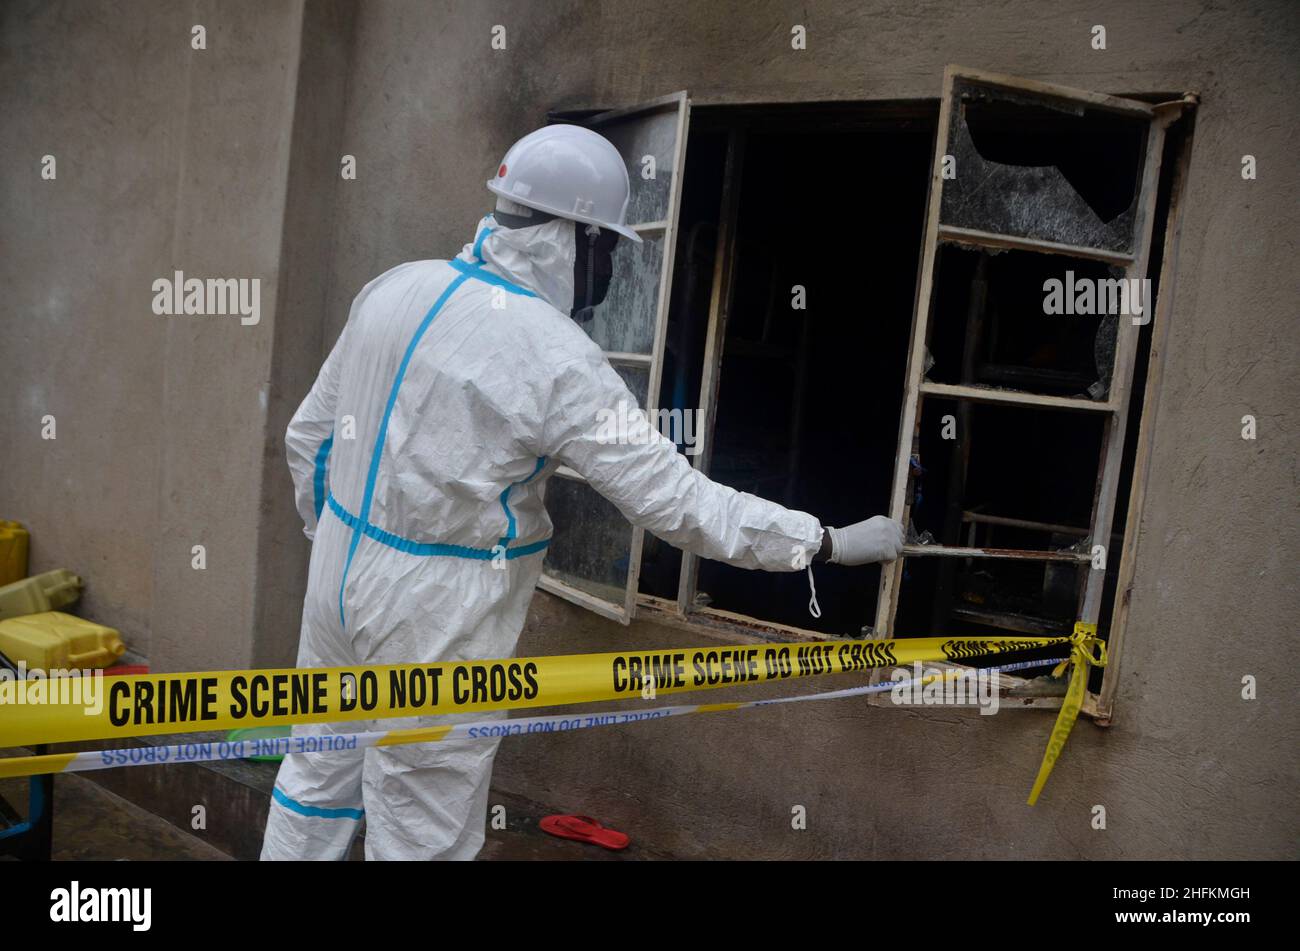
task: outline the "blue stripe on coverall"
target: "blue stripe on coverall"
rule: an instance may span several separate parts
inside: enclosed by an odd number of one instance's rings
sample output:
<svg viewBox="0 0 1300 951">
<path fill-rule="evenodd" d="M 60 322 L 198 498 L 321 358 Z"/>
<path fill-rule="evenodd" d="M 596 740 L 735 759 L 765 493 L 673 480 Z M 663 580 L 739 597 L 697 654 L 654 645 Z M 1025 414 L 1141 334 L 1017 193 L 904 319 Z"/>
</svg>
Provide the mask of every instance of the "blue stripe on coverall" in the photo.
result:
<svg viewBox="0 0 1300 951">
<path fill-rule="evenodd" d="M 272 794 L 274 800 L 289 810 L 305 816 L 319 818 L 361 820 L 364 816 L 364 811 L 360 809 L 346 808 L 329 808 L 306 805 L 298 802 L 281 791 L 278 787 L 274 787 Z"/>
<path fill-rule="evenodd" d="M 411 555 L 459 557 L 474 560 L 490 560 L 498 554 L 498 549 L 481 548 L 445 543 L 418 542 L 386 531 L 371 523 L 362 524 L 359 518 L 346 510 L 331 493 L 326 500 L 332 513 L 346 525 L 355 530 L 360 527 L 364 535 L 387 546 Z M 508 561 L 546 549 L 550 542 L 550 538 L 504 550 L 504 556 Z"/>
<path fill-rule="evenodd" d="M 515 517 L 508 504 L 509 496 L 514 487 L 528 483 L 543 469 L 547 461 L 545 456 L 541 456 L 537 460 L 534 470 L 530 475 L 523 479 L 512 483 L 503 490 L 500 496 L 500 502 L 507 518 L 507 532 L 499 541 L 498 545 L 505 546 L 515 539 L 517 530 Z"/>
<path fill-rule="evenodd" d="M 534 293 L 494 274 L 482 270 L 483 263 L 472 265 L 455 258 L 449 264 L 459 274 L 439 296 L 420 324 L 407 347 L 391 388 L 374 446 L 365 484 L 360 512 L 353 517 L 330 496 L 331 510 L 353 528 L 339 589 L 339 615 L 341 624 L 346 624 L 344 593 L 350 568 L 362 534 L 409 554 L 432 555 L 438 554 L 487 560 L 492 557 L 492 549 L 478 549 L 462 546 L 415 542 L 389 533 L 371 524 L 369 518 L 380 461 L 392 412 L 407 369 L 420 341 L 450 296 L 467 280 L 472 278 L 522 296 L 537 297 Z M 507 560 L 540 551 L 549 543 L 549 539 L 506 551 Z M 485 228 L 475 241 L 475 255 L 492 229 Z"/>
<path fill-rule="evenodd" d="M 486 238 L 496 229 L 484 226 L 478 235 L 472 250 L 475 261 L 480 264 L 484 263 L 481 254 L 482 245 Z"/>
<path fill-rule="evenodd" d="M 317 522 L 319 523 L 325 503 L 326 490 L 327 462 L 333 444 L 333 431 L 323 442 L 318 449 L 315 460 L 315 467 L 313 484 L 314 488 L 314 509 Z"/>
</svg>

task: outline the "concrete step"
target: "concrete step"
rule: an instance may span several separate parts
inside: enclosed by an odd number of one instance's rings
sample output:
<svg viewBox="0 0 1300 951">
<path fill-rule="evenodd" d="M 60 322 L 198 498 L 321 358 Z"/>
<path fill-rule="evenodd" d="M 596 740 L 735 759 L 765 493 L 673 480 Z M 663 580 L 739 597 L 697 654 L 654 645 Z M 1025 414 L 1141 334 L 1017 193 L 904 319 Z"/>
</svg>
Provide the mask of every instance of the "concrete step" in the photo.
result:
<svg viewBox="0 0 1300 951">
<path fill-rule="evenodd" d="M 194 835 L 238 860 L 258 859 L 272 790 L 279 764 L 240 760 L 205 763 L 129 767 L 97 771 L 83 774 L 96 783 Z M 226 738 L 225 731 L 143 737 L 78 745 L 68 748 L 85 749 L 161 746 L 179 743 L 223 742 Z M 193 829 L 194 818 L 198 807 L 203 806 L 205 829 Z M 356 859 L 364 854 L 354 848 Z"/>
<path fill-rule="evenodd" d="M 54 789 L 52 858 L 56 860 L 174 860 L 217 861 L 230 860 L 230 856 L 197 837 L 187 833 L 139 806 L 113 793 L 82 775 L 70 774 L 56 778 Z M 28 779 L 0 779 L 0 797 L 14 809 L 9 818 L 26 818 Z"/>
</svg>

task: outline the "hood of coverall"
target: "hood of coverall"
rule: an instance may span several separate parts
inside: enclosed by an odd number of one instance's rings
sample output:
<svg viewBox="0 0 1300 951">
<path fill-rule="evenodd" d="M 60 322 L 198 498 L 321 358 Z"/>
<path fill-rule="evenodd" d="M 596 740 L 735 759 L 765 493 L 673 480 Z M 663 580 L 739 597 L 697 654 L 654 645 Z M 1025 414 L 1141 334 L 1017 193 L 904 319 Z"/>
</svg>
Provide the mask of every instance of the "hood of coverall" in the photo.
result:
<svg viewBox="0 0 1300 951">
<path fill-rule="evenodd" d="M 574 272 L 576 245 L 574 222 L 568 219 L 556 218 L 537 225 L 512 229 L 499 226 L 494 217 L 488 214 L 477 226 L 475 240 L 463 248 L 460 258 L 471 263 L 475 261 L 474 247 L 485 228 L 493 229 L 481 243 L 479 254 L 491 270 L 513 283 L 533 291 L 567 317 L 574 305 Z"/>
</svg>

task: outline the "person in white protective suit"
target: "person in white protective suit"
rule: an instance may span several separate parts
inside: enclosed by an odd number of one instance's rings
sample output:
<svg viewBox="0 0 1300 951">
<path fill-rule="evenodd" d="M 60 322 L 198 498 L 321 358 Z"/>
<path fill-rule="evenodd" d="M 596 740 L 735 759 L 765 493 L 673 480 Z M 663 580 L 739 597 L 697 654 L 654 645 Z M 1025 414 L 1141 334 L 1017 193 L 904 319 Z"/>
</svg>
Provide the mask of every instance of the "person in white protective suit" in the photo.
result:
<svg viewBox="0 0 1300 951">
<path fill-rule="evenodd" d="M 577 471 L 632 522 L 676 546 L 735 566 L 772 571 L 795 571 L 794 549 L 801 546 L 814 559 L 854 564 L 897 558 L 903 538 L 899 523 L 879 516 L 842 529 L 825 530 L 816 518 L 712 482 L 657 431 L 612 443 L 602 428 L 602 413 L 636 400 L 579 323 L 608 290 L 614 242 L 641 239 L 624 223 L 630 188 L 625 164 L 611 143 L 589 130 L 560 124 L 534 132 L 511 147 L 489 187 L 498 204 L 455 259 L 403 263 L 365 285 L 353 303 L 346 326 L 285 434 L 297 505 L 313 543 L 298 658 L 299 667 L 439 662 L 509 657 L 514 653 L 552 531 L 543 500 L 547 479 L 562 464 Z M 340 859 L 346 854 L 364 815 L 367 859 L 472 859 L 484 841 L 490 775 L 498 740 L 458 740 L 285 757 L 273 792 L 262 859 Z M 415 727 L 459 718 L 294 727 L 297 735 Z"/>
</svg>

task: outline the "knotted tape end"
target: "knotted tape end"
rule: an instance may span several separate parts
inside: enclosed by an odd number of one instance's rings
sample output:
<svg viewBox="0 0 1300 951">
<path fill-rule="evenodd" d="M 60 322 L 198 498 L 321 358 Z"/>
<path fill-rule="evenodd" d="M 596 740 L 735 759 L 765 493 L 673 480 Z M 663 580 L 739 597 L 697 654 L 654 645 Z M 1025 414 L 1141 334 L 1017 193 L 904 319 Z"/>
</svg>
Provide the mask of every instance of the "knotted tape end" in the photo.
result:
<svg viewBox="0 0 1300 951">
<path fill-rule="evenodd" d="M 1086 690 L 1087 668 L 1091 666 L 1105 667 L 1108 661 L 1105 642 L 1097 636 L 1097 624 L 1077 621 L 1070 637 L 1071 647 L 1070 656 L 1053 670 L 1053 677 L 1060 677 L 1068 666 L 1074 665 L 1064 700 L 1027 803 L 1030 807 L 1035 804 L 1062 750 L 1080 711 Z"/>
</svg>

